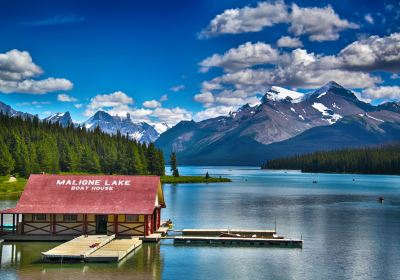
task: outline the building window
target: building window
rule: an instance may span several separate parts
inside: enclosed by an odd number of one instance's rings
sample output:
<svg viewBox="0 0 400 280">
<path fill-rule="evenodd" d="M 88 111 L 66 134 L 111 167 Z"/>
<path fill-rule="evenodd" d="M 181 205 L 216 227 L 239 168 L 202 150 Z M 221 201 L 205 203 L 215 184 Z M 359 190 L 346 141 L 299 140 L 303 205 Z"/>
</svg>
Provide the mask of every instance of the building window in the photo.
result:
<svg viewBox="0 0 400 280">
<path fill-rule="evenodd" d="M 76 222 L 77 220 L 77 215 L 75 214 L 65 214 L 64 217 L 64 222 Z"/>
<path fill-rule="evenodd" d="M 126 222 L 139 222 L 139 215 L 126 215 Z"/>
<path fill-rule="evenodd" d="M 44 214 L 33 214 L 32 217 L 32 221 L 46 221 L 46 215 Z"/>
</svg>

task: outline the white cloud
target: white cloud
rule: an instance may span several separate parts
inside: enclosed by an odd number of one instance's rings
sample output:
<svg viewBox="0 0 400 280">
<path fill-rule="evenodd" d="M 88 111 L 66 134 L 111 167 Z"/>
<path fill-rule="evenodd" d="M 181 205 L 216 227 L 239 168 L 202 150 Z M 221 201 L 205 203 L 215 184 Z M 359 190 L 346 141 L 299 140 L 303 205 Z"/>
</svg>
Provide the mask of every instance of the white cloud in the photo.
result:
<svg viewBox="0 0 400 280">
<path fill-rule="evenodd" d="M 399 74 L 395 73 L 394 73 L 389 77 L 392 79 L 398 79 L 400 77 Z"/>
<path fill-rule="evenodd" d="M 290 10 L 283 0 L 275 2 L 260 2 L 254 7 L 247 6 L 243 8 L 228 9 L 211 20 L 208 26 L 200 32 L 199 38 L 203 39 L 224 34 L 234 34 L 260 31 L 265 28 L 281 23 L 290 24 L 289 31 L 297 36 L 304 35 L 308 35 L 311 41 L 331 41 L 339 38 L 339 33 L 346 29 L 355 29 L 360 27 L 356 24 L 348 21 L 339 17 L 330 5 L 321 8 L 317 7 L 300 7 L 293 3 Z"/>
<path fill-rule="evenodd" d="M 374 24 L 374 19 L 371 14 L 366 14 L 364 17 L 365 21 L 369 23 L 370 24 Z"/>
<path fill-rule="evenodd" d="M 361 96 L 365 98 L 374 99 L 395 99 L 400 100 L 400 86 L 380 86 L 376 87 L 373 87 L 365 89 L 361 92 Z"/>
<path fill-rule="evenodd" d="M 167 101 L 168 100 L 168 96 L 169 95 L 165 94 L 161 96 L 159 100 L 161 102 Z"/>
<path fill-rule="evenodd" d="M 355 29 L 360 27 L 356 24 L 350 22 L 339 17 L 330 5 L 322 8 L 315 7 L 305 8 L 300 7 L 295 4 L 292 4 L 290 18 L 291 26 L 290 24 L 289 31 L 298 36 L 305 34 L 309 36 L 310 41 L 328 41 L 337 40 L 340 32 L 346 29 Z"/>
<path fill-rule="evenodd" d="M 155 100 L 149 100 L 151 101 L 147 101 L 143 102 L 143 106 L 149 108 L 154 108 L 161 107 L 161 103 Z"/>
<path fill-rule="evenodd" d="M 83 104 L 79 103 L 73 105 L 75 106 L 75 107 L 79 109 L 79 108 L 83 107 Z"/>
<path fill-rule="evenodd" d="M 159 122 L 169 124 L 167 125 L 172 126 L 183 120 L 192 120 L 192 113 L 183 108 L 177 107 L 174 108 L 157 108 L 153 111 L 152 116 L 153 117 L 157 118 Z"/>
<path fill-rule="evenodd" d="M 299 38 L 296 38 L 288 36 L 282 36 L 277 42 L 277 46 L 280 47 L 293 48 L 302 47 L 303 45 Z"/>
<path fill-rule="evenodd" d="M 58 94 L 57 99 L 58 101 L 65 102 L 76 102 L 77 100 L 76 98 L 72 97 L 67 94 Z"/>
<path fill-rule="evenodd" d="M 230 106 L 214 106 L 216 107 L 209 108 L 201 111 L 195 114 L 195 118 L 193 118 L 197 121 L 199 121 L 211 118 L 215 118 L 215 117 L 228 115 L 228 114 L 236 109 L 236 107 Z"/>
<path fill-rule="evenodd" d="M 185 86 L 183 85 L 178 85 L 171 87 L 170 90 L 176 92 L 180 91 L 185 89 Z"/>
<path fill-rule="evenodd" d="M 124 117 L 129 113 L 132 121 L 137 122 L 146 122 L 150 124 L 160 124 L 164 123 L 170 126 L 174 125 L 182 120 L 190 120 L 192 117 L 190 112 L 183 108 L 175 107 L 177 108 L 162 108 L 160 102 L 154 100 L 146 101 L 142 104 L 147 108 L 137 108 L 132 106 L 134 102 L 133 98 L 132 98 L 125 93 L 120 91 L 109 94 L 103 94 L 97 95 L 91 99 L 85 110 L 84 115 L 91 116 L 99 110 L 105 111 L 111 115 Z"/>
<path fill-rule="evenodd" d="M 206 104 L 210 104 L 214 102 L 216 100 L 211 92 L 205 92 L 203 93 L 197 94 L 194 96 L 194 100 L 201 103 Z"/>
<path fill-rule="evenodd" d="M 199 33 L 199 38 L 207 38 L 224 34 L 234 34 L 260 31 L 265 27 L 272 26 L 278 23 L 288 22 L 288 14 L 287 7 L 283 1 L 277 1 L 275 2 L 259 2 L 256 7 L 251 7 L 247 6 L 243 8 L 229 9 L 226 10 L 212 19 L 208 26 Z"/>
<path fill-rule="evenodd" d="M 230 49 L 222 55 L 218 54 L 215 54 L 205 59 L 199 63 L 201 72 L 206 72 L 212 67 L 219 67 L 224 68 L 225 71 L 232 71 L 261 64 L 276 63 L 279 59 L 279 52 L 268 44 L 260 42 L 253 44 L 250 42 L 241 45 L 236 48 L 232 48 Z"/>
<path fill-rule="evenodd" d="M 42 74 L 43 70 L 37 65 L 33 62 L 29 52 L 25 51 L 20 51 L 15 49 L 4 53 L 0 53 L 0 79 L 4 80 L 13 81 L 18 81 L 24 79 L 31 78 L 38 75 Z"/>
<path fill-rule="evenodd" d="M 0 92 L 7 93 L 14 93 L 12 92 L 35 94 L 45 94 L 50 92 L 59 91 L 65 91 L 69 90 L 73 88 L 73 84 L 69 80 L 60 78 L 49 78 L 42 80 L 33 80 L 31 79 L 19 81 L 10 81 L 0 80 Z"/>
<path fill-rule="evenodd" d="M 352 70 L 382 70 L 392 72 L 400 72 L 400 33 L 393 33 L 392 35 L 380 37 L 378 36 L 373 36 L 354 42 L 343 49 L 338 55 L 338 57 L 343 66 Z"/>
<path fill-rule="evenodd" d="M 124 114 L 130 111 L 129 105 L 134 103 L 134 100 L 122 91 L 116 91 L 116 92 L 109 94 L 97 95 L 90 99 L 90 103 L 87 106 L 85 113 L 86 116 L 90 116 L 99 110 L 103 110 L 109 112 L 120 112 Z"/>
<path fill-rule="evenodd" d="M 42 80 L 33 80 L 32 78 L 42 74 L 43 70 L 33 62 L 29 52 L 25 51 L 20 51 L 15 49 L 4 53 L 0 53 L 0 92 L 7 93 L 12 93 L 16 92 L 20 93 L 43 94 L 54 91 L 67 90 L 72 89 L 73 85 L 69 80 L 60 78 L 54 78 L 50 77 Z"/>
</svg>

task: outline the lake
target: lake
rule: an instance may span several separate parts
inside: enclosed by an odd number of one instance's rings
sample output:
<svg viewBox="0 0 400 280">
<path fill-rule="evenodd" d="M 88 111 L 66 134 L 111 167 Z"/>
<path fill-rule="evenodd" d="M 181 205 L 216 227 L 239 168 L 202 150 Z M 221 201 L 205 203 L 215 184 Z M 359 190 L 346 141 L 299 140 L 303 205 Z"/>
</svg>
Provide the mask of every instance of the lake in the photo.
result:
<svg viewBox="0 0 400 280">
<path fill-rule="evenodd" d="M 252 167 L 180 167 L 180 173 L 186 175 L 204 174 L 208 171 L 212 175 L 232 178 L 232 183 L 163 185 L 167 208 L 162 211 L 163 219 L 173 219 L 175 229 L 190 228 L 210 228 L 214 227 L 272 229 L 277 225 L 278 234 L 294 238 L 304 237 L 303 249 L 238 247 L 175 247 L 169 240 L 159 244 L 144 244 L 140 249 L 118 264 L 45 264 L 40 262 L 40 252 L 53 247 L 58 243 L 7 243 L 3 245 L 1 260 L 0 279 L 213 279 L 400 279 L 400 176 L 328 174 L 305 174 L 295 171 L 267 171 Z M 0 200 L 0 209 L 12 207 L 17 201 Z M 384 204 L 378 202 L 378 196 L 385 196 Z"/>
</svg>

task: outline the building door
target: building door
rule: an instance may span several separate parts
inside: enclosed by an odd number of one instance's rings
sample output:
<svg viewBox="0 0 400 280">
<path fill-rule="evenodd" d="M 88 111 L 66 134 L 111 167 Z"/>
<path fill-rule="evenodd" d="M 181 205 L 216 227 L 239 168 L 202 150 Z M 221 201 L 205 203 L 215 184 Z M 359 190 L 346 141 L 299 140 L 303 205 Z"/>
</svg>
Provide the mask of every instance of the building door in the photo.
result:
<svg viewBox="0 0 400 280">
<path fill-rule="evenodd" d="M 107 234 L 107 215 L 96 215 L 96 234 Z"/>
</svg>

